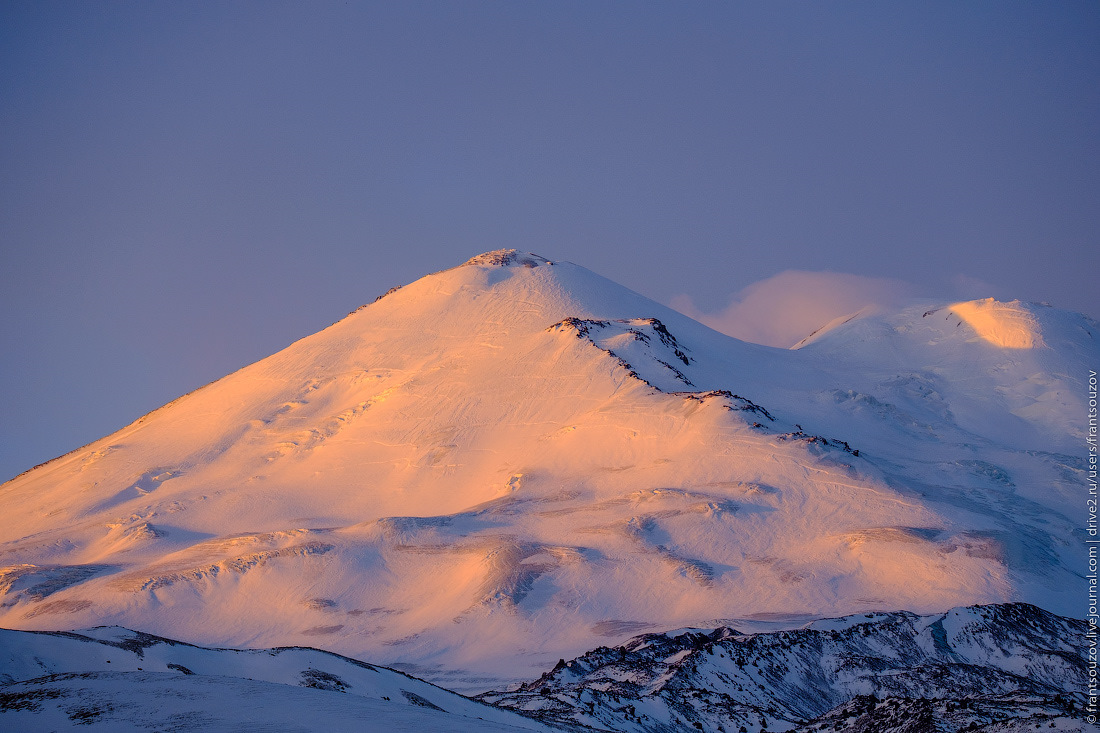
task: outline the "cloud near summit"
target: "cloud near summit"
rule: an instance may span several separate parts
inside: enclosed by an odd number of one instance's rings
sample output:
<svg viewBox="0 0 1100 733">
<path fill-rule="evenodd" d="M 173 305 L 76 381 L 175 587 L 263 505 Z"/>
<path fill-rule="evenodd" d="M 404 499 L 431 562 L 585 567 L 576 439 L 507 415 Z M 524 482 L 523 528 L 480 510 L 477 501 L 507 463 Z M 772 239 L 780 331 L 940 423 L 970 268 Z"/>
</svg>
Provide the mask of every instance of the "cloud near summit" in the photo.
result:
<svg viewBox="0 0 1100 733">
<path fill-rule="evenodd" d="M 677 295 L 669 302 L 672 307 L 718 331 L 745 341 L 783 348 L 788 348 L 834 319 L 870 307 L 875 309 L 899 307 L 916 294 L 914 286 L 901 280 L 869 277 L 844 273 L 788 270 L 750 285 L 733 295 L 728 306 L 718 312 L 706 313 L 697 308 L 689 295 Z"/>
</svg>

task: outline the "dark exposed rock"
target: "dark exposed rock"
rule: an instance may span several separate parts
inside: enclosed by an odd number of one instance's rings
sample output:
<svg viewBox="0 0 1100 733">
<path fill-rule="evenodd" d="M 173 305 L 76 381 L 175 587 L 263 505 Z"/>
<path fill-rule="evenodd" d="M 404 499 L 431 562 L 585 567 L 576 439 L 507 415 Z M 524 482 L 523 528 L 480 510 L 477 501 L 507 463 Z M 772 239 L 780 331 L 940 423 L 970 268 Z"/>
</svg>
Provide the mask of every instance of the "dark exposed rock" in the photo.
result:
<svg viewBox="0 0 1100 733">
<path fill-rule="evenodd" d="M 745 635 L 731 628 L 637 636 L 617 648 L 601 647 L 573 660 L 560 662 L 551 672 L 514 690 L 488 692 L 479 698 L 557 725 L 655 733 L 672 730 L 747 731 L 773 730 L 920 733 L 948 730 L 1020 730 L 1062 719 L 1081 719 L 1086 662 L 1080 641 L 1085 632 L 1085 622 L 1057 616 L 1025 603 L 964 607 L 929 617 L 903 612 L 859 615 L 785 631 Z"/>
</svg>

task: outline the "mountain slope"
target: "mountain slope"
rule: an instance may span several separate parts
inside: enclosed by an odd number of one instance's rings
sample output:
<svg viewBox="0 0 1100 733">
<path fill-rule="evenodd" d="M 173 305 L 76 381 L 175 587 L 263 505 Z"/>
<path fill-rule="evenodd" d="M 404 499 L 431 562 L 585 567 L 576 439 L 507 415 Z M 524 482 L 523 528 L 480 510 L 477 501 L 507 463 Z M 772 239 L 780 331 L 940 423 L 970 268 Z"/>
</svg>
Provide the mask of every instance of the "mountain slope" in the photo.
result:
<svg viewBox="0 0 1100 733">
<path fill-rule="evenodd" d="M 1031 349 L 1006 351 L 939 317 L 904 311 L 894 321 L 861 319 L 832 330 L 793 352 L 731 340 L 580 267 L 504 250 L 398 288 L 325 330 L 168 405 L 107 437 L 0 486 L 0 625 L 28 629 L 78 628 L 107 623 L 219 646 L 313 645 L 394 666 L 459 689 L 475 691 L 537 675 L 559 658 L 646 630 L 715 625 L 746 617 L 803 619 L 885 608 L 929 612 L 971 603 L 1024 600 L 1069 613 L 1085 564 L 1075 545 L 1075 498 L 1085 463 L 1070 453 L 1080 423 L 1053 415 L 1083 408 L 1082 365 L 1100 353 L 1074 314 L 1041 313 Z M 1010 365 L 990 380 L 973 374 L 975 365 Z M 1057 400 L 1027 389 L 1057 383 Z"/>
</svg>

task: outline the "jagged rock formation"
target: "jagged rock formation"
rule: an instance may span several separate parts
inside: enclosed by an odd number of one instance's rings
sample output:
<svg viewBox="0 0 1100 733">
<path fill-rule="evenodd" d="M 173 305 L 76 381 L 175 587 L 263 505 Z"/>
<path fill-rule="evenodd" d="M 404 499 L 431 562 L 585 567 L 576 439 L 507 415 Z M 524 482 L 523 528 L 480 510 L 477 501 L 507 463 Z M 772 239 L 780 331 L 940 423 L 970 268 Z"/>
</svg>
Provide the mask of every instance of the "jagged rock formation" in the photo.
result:
<svg viewBox="0 0 1100 733">
<path fill-rule="evenodd" d="M 602 647 L 556 667 L 551 672 L 512 691 L 485 693 L 480 699 L 565 727 L 652 733 L 698 729 L 707 731 L 830 730 L 857 732 L 968 730 L 1082 730 L 1087 661 L 1083 643 L 1086 623 L 1053 615 L 1028 604 L 965 607 L 927 617 L 906 613 L 866 614 L 812 623 L 797 629 L 745 635 L 732 628 L 641 635 L 618 647 Z"/>
</svg>

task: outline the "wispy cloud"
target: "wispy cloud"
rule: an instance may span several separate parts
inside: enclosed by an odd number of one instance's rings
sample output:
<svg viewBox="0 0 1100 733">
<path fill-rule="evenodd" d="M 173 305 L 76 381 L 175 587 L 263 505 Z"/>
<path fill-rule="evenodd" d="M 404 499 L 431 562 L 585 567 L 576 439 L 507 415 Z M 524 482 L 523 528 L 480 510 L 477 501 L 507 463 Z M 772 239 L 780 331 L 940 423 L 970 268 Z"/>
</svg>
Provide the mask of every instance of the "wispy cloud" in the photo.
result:
<svg viewBox="0 0 1100 733">
<path fill-rule="evenodd" d="M 916 295 L 915 287 L 909 283 L 891 278 L 878 278 L 842 273 L 787 270 L 765 280 L 749 285 L 733 296 L 728 306 L 716 313 L 705 313 L 698 309 L 689 295 L 680 295 L 673 298 L 670 305 L 681 312 L 719 331 L 746 341 L 784 348 L 790 347 L 817 329 L 837 318 L 867 308 L 881 309 L 899 307 Z"/>
</svg>

